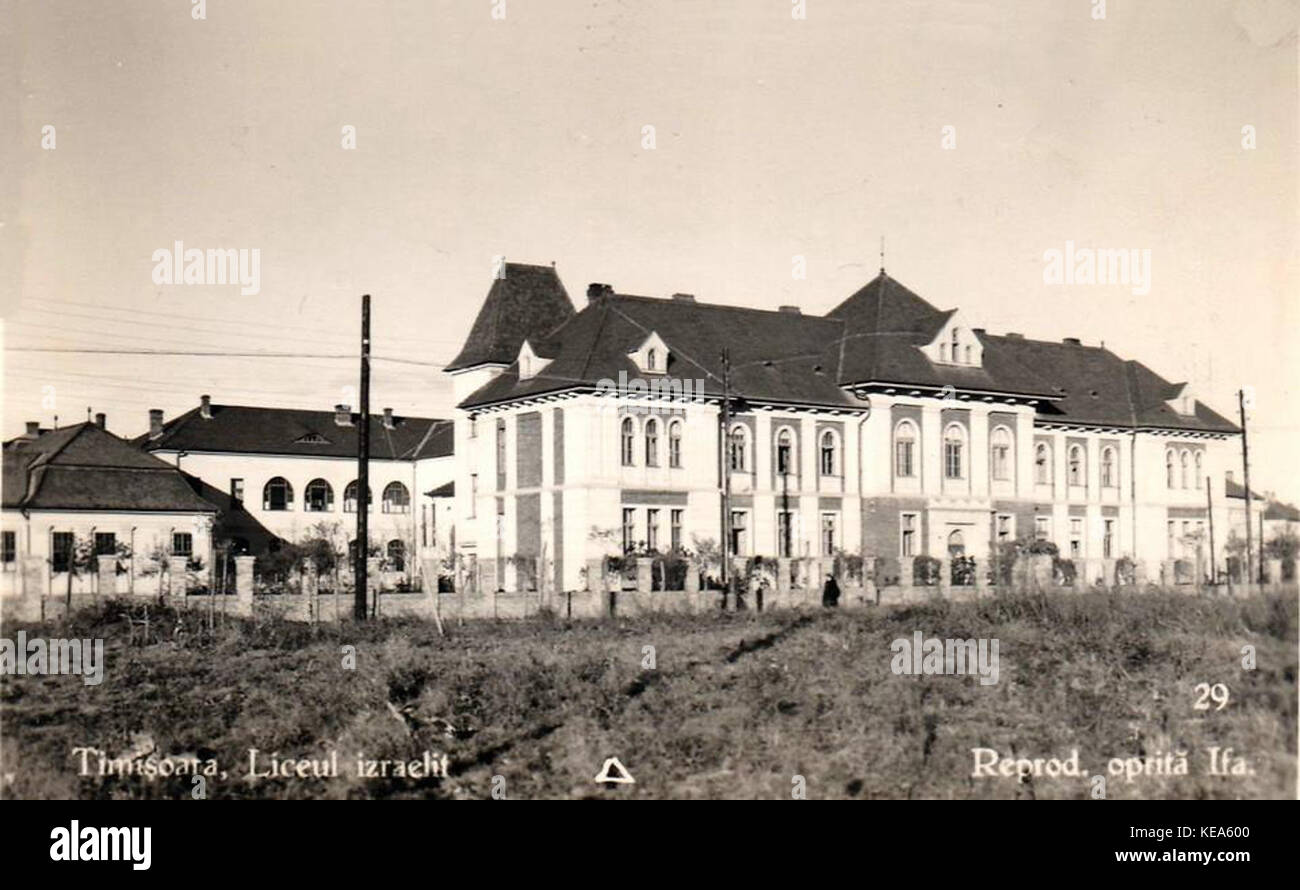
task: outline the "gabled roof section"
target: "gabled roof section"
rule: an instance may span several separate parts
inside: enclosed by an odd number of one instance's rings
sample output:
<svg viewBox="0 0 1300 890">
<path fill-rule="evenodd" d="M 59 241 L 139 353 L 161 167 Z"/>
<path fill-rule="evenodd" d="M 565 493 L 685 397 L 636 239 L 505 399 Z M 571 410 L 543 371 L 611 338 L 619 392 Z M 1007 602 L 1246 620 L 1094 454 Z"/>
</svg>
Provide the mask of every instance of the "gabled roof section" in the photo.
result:
<svg viewBox="0 0 1300 890">
<path fill-rule="evenodd" d="M 545 344 L 539 342 L 542 336 L 566 321 L 576 313 L 554 267 L 505 262 L 502 277 L 494 280 L 482 307 L 460 352 L 447 367 L 447 371 L 461 370 L 483 364 L 509 365 L 515 362 L 524 339 L 530 339 L 538 354 L 547 357 Z"/>
<path fill-rule="evenodd" d="M 196 408 L 164 424 L 162 435 L 154 440 L 145 434 L 135 439 L 133 444 L 146 451 L 222 452 L 310 456 L 355 457 L 359 446 L 359 414 L 353 412 L 350 425 L 341 426 L 336 423 L 334 412 L 295 409 L 212 404 L 208 420 Z M 370 451 L 373 458 L 408 460 L 452 455 L 454 440 L 451 421 L 431 418 L 394 416 L 392 429 L 385 426 L 382 414 L 370 414 Z"/>
<path fill-rule="evenodd" d="M 149 511 L 158 512 L 215 513 L 218 507 L 196 495 L 177 468 L 151 455 L 140 452 L 129 443 L 89 422 L 46 433 L 35 439 L 20 438 L 5 443 L 3 455 L 3 507 L 26 510 Z"/>
<path fill-rule="evenodd" d="M 533 378 L 520 381 L 515 366 L 507 369 L 464 401 L 460 407 L 469 408 L 566 389 L 596 387 L 603 378 L 617 382 L 621 371 L 630 379 L 641 374 L 632 356 L 654 332 L 670 348 L 665 372 L 653 376 L 690 382 L 706 398 L 722 393 L 721 347 L 725 344 L 730 352 L 732 391 L 753 400 L 841 407 L 862 407 L 839 387 L 837 370 L 842 322 L 834 319 L 724 305 L 610 293 L 592 301 L 546 339 L 557 347 L 554 360 Z"/>
</svg>

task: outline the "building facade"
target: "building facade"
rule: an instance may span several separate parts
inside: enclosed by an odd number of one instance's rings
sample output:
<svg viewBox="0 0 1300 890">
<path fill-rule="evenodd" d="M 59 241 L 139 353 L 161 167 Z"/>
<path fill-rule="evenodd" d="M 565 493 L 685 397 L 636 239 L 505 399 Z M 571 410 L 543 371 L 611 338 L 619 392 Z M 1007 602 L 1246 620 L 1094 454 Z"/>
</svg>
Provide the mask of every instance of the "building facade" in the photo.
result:
<svg viewBox="0 0 1300 890">
<path fill-rule="evenodd" d="M 461 352 L 449 366 L 457 401 L 455 432 L 458 546 L 484 583 L 508 589 L 543 584 L 575 589 L 588 559 L 632 550 L 660 552 L 726 540 L 738 556 L 821 556 L 844 552 L 880 557 L 987 555 L 996 541 L 1033 536 L 1049 540 L 1082 565 L 1130 556 L 1150 565 L 1207 554 L 1211 514 L 1226 528 L 1223 481 L 1233 458 L 1238 428 L 1197 400 L 1187 385 L 1167 382 L 1140 363 L 1072 339 L 1049 343 L 972 327 L 960 310 L 939 310 L 883 273 L 824 316 L 706 304 L 685 293 L 662 299 L 618 294 L 608 285 L 592 284 L 584 308 L 576 311 L 553 267 L 505 264 Z M 517 573 L 521 565 L 539 565 L 541 578 Z"/>
<path fill-rule="evenodd" d="M 267 530 L 273 539 L 298 543 L 309 537 L 327 537 L 353 553 L 357 513 L 361 506 L 357 476 L 359 416 L 341 404 L 332 412 L 213 404 L 205 394 L 197 407 L 167 422 L 159 410 L 150 411 L 150 431 L 136 440 L 137 447 L 179 468 L 219 492 L 225 505 L 219 530 L 234 527 L 228 534 L 235 551 L 257 552 L 258 543 L 240 535 L 238 519 Z M 415 577 L 425 557 L 445 558 L 454 544 L 449 484 L 452 477 L 452 423 L 441 419 L 394 416 L 388 409 L 370 418 L 369 515 L 370 549 L 382 557 L 386 573 Z"/>
</svg>

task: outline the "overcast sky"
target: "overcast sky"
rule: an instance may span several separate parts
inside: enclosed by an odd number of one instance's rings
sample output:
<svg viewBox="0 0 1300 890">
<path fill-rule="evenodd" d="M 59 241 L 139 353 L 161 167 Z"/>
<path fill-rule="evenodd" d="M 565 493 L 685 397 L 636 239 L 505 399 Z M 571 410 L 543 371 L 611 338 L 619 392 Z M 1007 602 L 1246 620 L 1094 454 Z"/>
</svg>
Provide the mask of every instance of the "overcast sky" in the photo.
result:
<svg viewBox="0 0 1300 890">
<path fill-rule="evenodd" d="M 1046 339 L 1074 336 L 1144 362 L 1171 380 L 1192 380 L 1203 401 L 1235 420 L 1235 389 L 1254 385 L 1252 458 L 1259 485 L 1300 500 L 1297 220 L 1297 4 L 1291 0 L 1112 0 L 1096 20 L 1097 0 L 806 0 L 806 19 L 792 17 L 793 0 L 342 2 L 207 0 L 205 21 L 193 18 L 190 0 L 0 2 L 0 76 L 18 125 L 0 127 L 0 264 L 5 340 L 3 434 L 16 435 L 25 420 L 80 422 L 91 405 L 123 436 L 143 431 L 150 406 L 176 415 L 210 392 L 216 402 L 327 408 L 355 397 L 356 360 L 123 356 L 19 351 L 34 347 L 176 349 L 335 355 L 356 350 L 360 293 L 373 293 L 375 354 L 424 364 L 375 363 L 373 407 L 437 416 L 450 410 L 450 385 L 437 366 L 455 355 L 490 284 L 493 256 L 556 266 L 578 306 L 591 280 L 643 295 L 694 292 L 700 300 L 823 313 L 875 275 L 882 234 L 889 273 L 940 308 L 960 307 L 969 324 Z M 188 247 L 259 249 L 261 292 L 247 296 L 237 286 L 155 285 L 153 253 L 179 240 Z M 1151 250 L 1151 286 L 1044 284 L 1044 251 L 1075 246 Z M 342 127 L 356 127 L 356 150 L 342 148 Z M 806 279 L 792 276 L 794 256 L 806 258 Z"/>
</svg>

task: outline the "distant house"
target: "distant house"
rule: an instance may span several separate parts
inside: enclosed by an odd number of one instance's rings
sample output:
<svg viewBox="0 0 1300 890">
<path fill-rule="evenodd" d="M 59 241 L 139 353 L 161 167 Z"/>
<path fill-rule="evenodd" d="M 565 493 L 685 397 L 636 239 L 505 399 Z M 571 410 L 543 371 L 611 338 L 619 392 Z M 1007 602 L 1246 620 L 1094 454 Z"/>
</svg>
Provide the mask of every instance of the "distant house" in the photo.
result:
<svg viewBox="0 0 1300 890">
<path fill-rule="evenodd" d="M 91 592 L 94 586 L 95 556 L 119 554 L 127 577 L 125 586 L 133 587 L 139 574 L 155 569 L 165 557 L 188 556 L 196 567 L 208 559 L 212 526 L 219 508 L 199 495 L 177 468 L 141 451 L 106 430 L 102 413 L 95 421 L 48 431 L 29 421 L 26 434 L 3 444 L 3 498 L 0 510 L 0 593 Z"/>
<path fill-rule="evenodd" d="M 1257 545 L 1262 530 L 1264 543 L 1281 536 L 1300 534 L 1300 510 L 1293 505 L 1278 501 L 1271 492 L 1252 491 L 1251 502 L 1251 531 Z M 1245 538 L 1245 487 L 1234 481 L 1230 472 L 1225 482 L 1225 499 L 1228 503 L 1229 527 L 1238 538 Z"/>
<path fill-rule="evenodd" d="M 360 416 L 342 404 L 329 411 L 215 404 L 205 394 L 197 407 L 165 423 L 162 410 L 150 410 L 150 430 L 135 440 L 137 447 L 176 466 L 225 497 L 222 525 L 237 549 L 258 554 L 273 546 L 276 540 L 298 542 L 324 528 L 352 553 L 355 543 L 356 513 L 363 501 L 356 479 Z M 450 529 L 438 525 L 450 517 L 449 499 L 443 499 L 442 518 L 432 493 L 452 480 L 452 423 L 444 419 L 399 416 L 386 409 L 370 417 L 369 528 L 371 547 L 378 549 L 388 571 L 413 576 L 422 556 L 445 555 Z M 266 529 L 272 537 L 240 535 L 239 526 Z"/>
</svg>

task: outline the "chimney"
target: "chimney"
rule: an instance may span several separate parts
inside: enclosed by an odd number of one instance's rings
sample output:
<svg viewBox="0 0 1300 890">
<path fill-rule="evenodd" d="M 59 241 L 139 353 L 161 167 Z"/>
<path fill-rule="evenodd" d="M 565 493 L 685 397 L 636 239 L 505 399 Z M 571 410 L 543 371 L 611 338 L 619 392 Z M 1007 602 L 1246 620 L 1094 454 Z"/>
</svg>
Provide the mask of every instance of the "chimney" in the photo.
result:
<svg viewBox="0 0 1300 890">
<path fill-rule="evenodd" d="M 671 298 L 675 301 L 694 303 L 696 300 L 694 294 L 684 293 L 674 293 Z"/>
<path fill-rule="evenodd" d="M 800 315 L 801 311 L 799 307 L 795 305 L 782 305 L 778 307 L 780 312 L 791 314 Z"/>
<path fill-rule="evenodd" d="M 210 395 L 205 394 L 200 396 L 200 416 L 204 419 L 209 421 L 212 417 Z"/>
<path fill-rule="evenodd" d="M 1067 345 L 1077 346 L 1081 346 L 1081 340 L 1078 338 L 1072 337 L 1063 338 L 1063 343 Z"/>
<path fill-rule="evenodd" d="M 612 294 L 613 290 L 612 285 L 601 283 L 590 283 L 587 290 L 588 303 Z"/>
<path fill-rule="evenodd" d="M 383 424 L 385 428 L 390 430 L 395 428 L 393 413 L 391 407 L 385 407 L 383 410 Z"/>
<path fill-rule="evenodd" d="M 95 414 L 95 425 L 102 430 L 106 430 L 106 413 L 100 412 Z"/>
<path fill-rule="evenodd" d="M 26 427 L 25 438 L 30 439 L 34 439 L 39 438 L 40 434 L 39 421 L 26 421 Z"/>
<path fill-rule="evenodd" d="M 350 405 L 344 404 L 335 404 L 335 423 L 339 426 L 351 426 L 352 422 Z"/>
<path fill-rule="evenodd" d="M 1024 334 L 1017 332 L 1009 332 L 1004 335 L 1005 338 L 1010 339 L 1024 339 Z"/>
<path fill-rule="evenodd" d="M 149 409 L 150 428 L 149 439 L 158 439 L 163 433 L 163 409 Z"/>
</svg>

